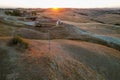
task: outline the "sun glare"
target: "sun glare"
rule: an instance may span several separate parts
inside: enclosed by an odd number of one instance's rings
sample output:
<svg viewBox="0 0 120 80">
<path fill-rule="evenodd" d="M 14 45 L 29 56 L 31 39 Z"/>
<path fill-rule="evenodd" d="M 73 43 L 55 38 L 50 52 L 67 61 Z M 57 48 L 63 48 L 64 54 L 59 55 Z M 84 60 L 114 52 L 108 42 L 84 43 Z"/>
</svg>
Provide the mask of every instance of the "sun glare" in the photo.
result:
<svg viewBox="0 0 120 80">
<path fill-rule="evenodd" d="M 51 8 L 54 10 L 58 10 L 58 8 L 56 7 Z"/>
</svg>

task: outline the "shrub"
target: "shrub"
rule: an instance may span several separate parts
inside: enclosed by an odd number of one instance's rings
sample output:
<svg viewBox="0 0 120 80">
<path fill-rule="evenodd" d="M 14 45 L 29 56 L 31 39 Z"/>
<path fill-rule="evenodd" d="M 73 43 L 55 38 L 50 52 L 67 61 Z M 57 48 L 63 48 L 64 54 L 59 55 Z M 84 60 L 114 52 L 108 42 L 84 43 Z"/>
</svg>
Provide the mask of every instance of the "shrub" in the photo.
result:
<svg viewBox="0 0 120 80">
<path fill-rule="evenodd" d="M 21 16 L 21 14 L 19 10 L 14 10 L 12 14 L 14 16 Z"/>
<path fill-rule="evenodd" d="M 14 10 L 12 11 L 5 11 L 6 16 L 7 15 L 16 16 L 21 16 L 22 15 L 20 11 L 18 10 Z"/>
<path fill-rule="evenodd" d="M 120 23 L 116 23 L 115 25 L 120 25 Z"/>
<path fill-rule="evenodd" d="M 28 43 L 25 41 L 19 36 L 15 36 L 10 42 L 9 44 L 12 46 L 16 46 L 23 49 L 27 49 L 28 47 Z"/>
<path fill-rule="evenodd" d="M 5 11 L 6 16 L 7 15 L 11 15 L 13 13 L 9 11 Z"/>
</svg>

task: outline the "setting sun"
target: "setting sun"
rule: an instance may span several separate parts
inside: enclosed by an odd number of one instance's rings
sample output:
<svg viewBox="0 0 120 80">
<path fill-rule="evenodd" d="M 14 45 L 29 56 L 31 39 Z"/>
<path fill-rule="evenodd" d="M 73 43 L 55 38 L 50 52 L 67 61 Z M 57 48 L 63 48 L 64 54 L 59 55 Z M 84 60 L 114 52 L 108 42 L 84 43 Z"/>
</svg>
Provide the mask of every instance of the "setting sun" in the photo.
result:
<svg viewBox="0 0 120 80">
<path fill-rule="evenodd" d="M 61 8 L 54 7 L 52 9 L 51 7 L 52 11 L 58 12 L 60 9 Z"/>
<path fill-rule="evenodd" d="M 58 10 L 58 8 L 56 7 L 51 8 L 54 10 Z"/>
</svg>

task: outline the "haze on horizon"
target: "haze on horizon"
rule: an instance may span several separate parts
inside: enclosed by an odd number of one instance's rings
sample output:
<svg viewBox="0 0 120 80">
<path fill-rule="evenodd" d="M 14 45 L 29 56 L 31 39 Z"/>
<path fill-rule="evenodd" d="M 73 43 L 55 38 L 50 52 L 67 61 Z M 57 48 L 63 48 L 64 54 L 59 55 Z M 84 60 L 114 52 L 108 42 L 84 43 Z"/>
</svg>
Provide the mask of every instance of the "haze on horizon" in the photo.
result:
<svg viewBox="0 0 120 80">
<path fill-rule="evenodd" d="M 50 8 L 54 7 L 65 8 L 120 8 L 120 0 L 83 0 L 85 1 L 81 0 L 75 0 L 77 1 L 73 0 L 0 0 L 0 7 L 3 8 L 19 8 L 17 7 L 22 8 Z"/>
</svg>

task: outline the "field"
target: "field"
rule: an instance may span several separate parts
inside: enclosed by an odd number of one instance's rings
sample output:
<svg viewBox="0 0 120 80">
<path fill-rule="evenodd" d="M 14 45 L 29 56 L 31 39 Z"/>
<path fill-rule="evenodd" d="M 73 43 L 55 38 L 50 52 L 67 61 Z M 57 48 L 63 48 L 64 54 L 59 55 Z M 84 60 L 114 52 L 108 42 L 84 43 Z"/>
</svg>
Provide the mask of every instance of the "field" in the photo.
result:
<svg viewBox="0 0 120 80">
<path fill-rule="evenodd" d="M 15 20 L 15 21 L 10 20 L 4 16 L 3 17 L 3 13 L 0 13 L 1 20 L 0 21 L 0 80 L 120 80 L 120 25 L 120 9 L 60 9 L 59 11 L 55 12 L 54 12 L 49 9 L 41 9 L 39 12 L 41 17 L 60 18 L 62 22 L 62 24 L 58 26 L 48 26 L 38 27 L 27 25 L 21 21 L 17 21 L 15 16 Z M 14 17 L 11 16 L 11 18 L 14 18 Z M 12 37 L 17 37 L 18 38 L 14 38 Z"/>
</svg>

